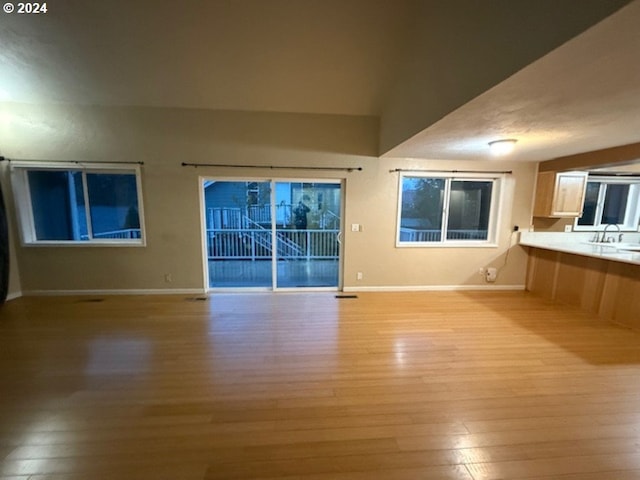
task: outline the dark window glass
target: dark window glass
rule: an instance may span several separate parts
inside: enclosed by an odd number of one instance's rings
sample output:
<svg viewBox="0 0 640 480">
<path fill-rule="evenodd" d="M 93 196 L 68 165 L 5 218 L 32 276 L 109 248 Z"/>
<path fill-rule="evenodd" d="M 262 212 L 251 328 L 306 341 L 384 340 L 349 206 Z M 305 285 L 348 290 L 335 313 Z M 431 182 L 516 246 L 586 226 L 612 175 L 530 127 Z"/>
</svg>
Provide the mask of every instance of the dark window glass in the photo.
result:
<svg viewBox="0 0 640 480">
<path fill-rule="evenodd" d="M 135 174 L 98 174 L 88 173 L 87 178 L 87 184 L 91 216 L 92 233 L 94 238 L 139 238 L 140 222 L 139 218 L 136 179 Z"/>
<path fill-rule="evenodd" d="M 86 193 L 82 171 L 54 170 L 31 170 L 27 174 L 34 224 L 36 241 L 87 241 L 93 239 L 141 239 L 136 175 L 127 173 L 86 173 Z M 89 231 L 85 201 L 88 197 L 91 220 L 91 234 Z"/>
<path fill-rule="evenodd" d="M 599 182 L 588 182 L 586 190 L 582 216 L 578 219 L 578 225 L 594 225 L 597 208 L 597 205 L 601 183 Z"/>
<path fill-rule="evenodd" d="M 447 240 L 486 240 L 488 236 L 488 231 L 493 181 L 452 181 L 451 186 L 447 233 Z"/>
<path fill-rule="evenodd" d="M 442 214 L 444 202 L 445 179 L 434 178 L 404 177 L 402 185 L 402 199 L 399 240 L 403 242 L 437 242 L 442 240 Z"/>
<path fill-rule="evenodd" d="M 59 240 L 66 241 L 87 239 L 86 216 L 84 210 L 84 202 L 81 172 L 71 171 L 35 171 L 28 171 L 28 179 L 34 222 L 35 232 L 37 240 L 48 241 Z"/>
<path fill-rule="evenodd" d="M 630 185 L 626 184 L 609 184 L 606 191 L 603 209 L 602 224 L 623 224 L 625 219 L 625 215 Z"/>
<path fill-rule="evenodd" d="M 442 178 L 404 177 L 402 182 L 399 242 L 441 242 L 442 240 L 463 241 L 467 240 L 472 241 L 485 240 L 489 238 L 489 227 L 491 208 L 491 202 L 494 180 L 457 180 Z"/>
</svg>

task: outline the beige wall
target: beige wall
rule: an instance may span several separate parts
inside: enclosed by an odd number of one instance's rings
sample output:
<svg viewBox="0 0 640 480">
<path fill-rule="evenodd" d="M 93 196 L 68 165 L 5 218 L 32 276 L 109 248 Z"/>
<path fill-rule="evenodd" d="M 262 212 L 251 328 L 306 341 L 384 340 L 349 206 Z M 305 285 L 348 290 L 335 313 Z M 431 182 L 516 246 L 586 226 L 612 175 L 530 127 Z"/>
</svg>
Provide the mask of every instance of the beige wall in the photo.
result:
<svg viewBox="0 0 640 480">
<path fill-rule="evenodd" d="M 234 178 L 303 178 L 307 172 L 288 170 L 182 167 L 180 162 L 349 167 L 363 167 L 364 171 L 344 172 L 322 172 L 322 178 L 344 178 L 346 186 L 344 284 L 346 289 L 391 287 L 478 286 L 486 284 L 476 271 L 481 267 L 502 266 L 511 235 L 512 225 L 525 227 L 529 225 L 535 165 L 498 162 L 451 162 L 377 158 L 378 121 L 371 117 L 253 113 L 144 108 L 44 107 L 3 104 L 2 155 L 15 159 L 107 161 L 145 161 L 142 178 L 147 239 L 147 247 L 17 247 L 20 288 L 26 292 L 78 290 L 198 290 L 204 287 L 199 191 L 199 176 Z M 514 174 L 507 177 L 499 248 L 395 248 L 395 235 L 399 175 L 388 171 L 395 168 L 421 168 L 513 170 Z M 518 246 L 511 248 L 506 266 L 500 271 L 497 286 L 519 286 L 525 283 L 526 253 Z M 350 232 L 350 223 L 362 223 L 363 232 Z M 172 274 L 173 283 L 165 283 L 165 273 Z M 363 281 L 356 281 L 356 272 L 364 272 Z"/>
<path fill-rule="evenodd" d="M 526 254 L 521 247 L 513 246 L 509 252 L 506 267 L 504 263 L 510 240 L 517 244 L 517 234 L 512 234 L 512 226 L 517 225 L 521 228 L 529 227 L 531 211 L 531 202 L 535 173 L 535 165 L 493 161 L 479 162 L 430 161 L 406 159 L 381 159 L 375 168 L 371 167 L 365 171 L 359 181 L 350 183 L 347 197 L 349 212 L 347 223 L 359 223 L 363 225 L 363 233 L 347 232 L 348 250 L 345 265 L 345 286 L 357 288 L 362 287 L 480 286 L 486 284 L 478 272 L 479 268 L 493 266 L 501 269 L 496 285 L 523 285 L 526 266 Z M 399 181 L 398 174 L 389 171 L 397 168 L 409 169 L 476 170 L 513 170 L 513 175 L 505 176 L 501 221 L 499 227 L 499 248 L 395 248 L 395 237 Z M 364 273 L 364 282 L 354 281 L 359 270 Z"/>
</svg>

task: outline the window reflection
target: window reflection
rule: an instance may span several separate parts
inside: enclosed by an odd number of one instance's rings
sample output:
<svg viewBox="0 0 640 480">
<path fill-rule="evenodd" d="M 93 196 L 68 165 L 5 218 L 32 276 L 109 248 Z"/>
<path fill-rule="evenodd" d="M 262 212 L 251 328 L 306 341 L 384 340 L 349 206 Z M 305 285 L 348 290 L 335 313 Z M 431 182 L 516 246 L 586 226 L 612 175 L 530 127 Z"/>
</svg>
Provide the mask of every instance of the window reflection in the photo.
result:
<svg viewBox="0 0 640 480">
<path fill-rule="evenodd" d="M 102 337 L 94 340 L 89 343 L 89 356 L 86 368 L 85 373 L 89 375 L 120 374 L 136 374 L 148 372 L 150 365 L 151 349 L 150 342 L 146 340 L 126 338 L 106 338 Z"/>
</svg>

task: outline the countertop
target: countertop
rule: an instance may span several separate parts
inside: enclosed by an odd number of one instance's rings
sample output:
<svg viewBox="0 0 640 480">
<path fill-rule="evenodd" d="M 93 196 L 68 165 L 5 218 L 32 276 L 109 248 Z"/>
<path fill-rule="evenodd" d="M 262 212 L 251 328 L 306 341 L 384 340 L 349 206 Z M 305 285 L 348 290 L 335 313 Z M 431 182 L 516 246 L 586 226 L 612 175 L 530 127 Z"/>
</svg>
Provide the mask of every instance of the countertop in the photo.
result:
<svg viewBox="0 0 640 480">
<path fill-rule="evenodd" d="M 521 232 L 519 244 L 523 246 L 527 246 L 573 254 L 638 265 L 640 265 L 640 251 L 626 251 L 618 248 L 622 245 L 612 243 L 590 244 L 589 241 L 593 237 L 593 233 L 572 233 L 540 232 Z M 625 234 L 624 244 L 636 244 L 640 245 L 640 234 L 633 233 Z"/>
</svg>

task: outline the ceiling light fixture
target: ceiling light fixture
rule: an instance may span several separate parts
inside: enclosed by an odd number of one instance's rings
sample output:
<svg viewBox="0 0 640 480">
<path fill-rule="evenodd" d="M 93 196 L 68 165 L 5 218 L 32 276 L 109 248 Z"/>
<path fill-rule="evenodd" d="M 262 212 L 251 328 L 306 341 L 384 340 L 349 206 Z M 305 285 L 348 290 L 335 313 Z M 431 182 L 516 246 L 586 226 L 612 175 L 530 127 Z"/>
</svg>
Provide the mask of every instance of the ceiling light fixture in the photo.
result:
<svg viewBox="0 0 640 480">
<path fill-rule="evenodd" d="M 490 142 L 489 143 L 490 150 L 493 156 L 501 156 L 506 155 L 510 153 L 514 150 L 515 144 L 518 141 L 515 139 L 505 139 L 501 140 L 498 140 Z"/>
</svg>

